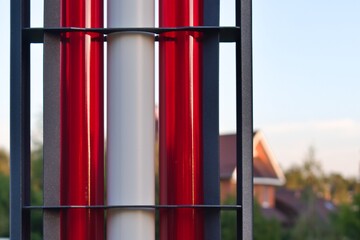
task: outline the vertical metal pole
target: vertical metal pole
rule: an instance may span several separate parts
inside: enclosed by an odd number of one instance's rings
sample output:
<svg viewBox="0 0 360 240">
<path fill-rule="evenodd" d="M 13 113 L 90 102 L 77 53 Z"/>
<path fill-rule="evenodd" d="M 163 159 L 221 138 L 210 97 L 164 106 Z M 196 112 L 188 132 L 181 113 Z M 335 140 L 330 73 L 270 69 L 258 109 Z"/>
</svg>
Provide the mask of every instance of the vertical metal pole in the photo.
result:
<svg viewBox="0 0 360 240">
<path fill-rule="evenodd" d="M 136 204 L 154 205 L 155 201 L 155 184 L 154 143 L 155 139 L 154 106 L 154 38 L 153 34 L 137 33 L 114 33 L 108 35 L 108 98 L 107 171 L 107 205 Z M 140 240 L 144 239 L 155 240 L 155 210 L 139 210 L 109 209 L 107 216 L 107 236 L 108 240 L 123 239 Z M 154 0 L 108 0 L 108 27 L 154 27 Z"/>
<path fill-rule="evenodd" d="M 203 46 L 203 59 L 202 102 L 203 120 L 202 118 L 203 150 L 204 205 L 216 205 L 220 204 L 220 186 L 219 163 L 219 37 L 218 33 L 204 35 Z M 219 209 L 208 209 L 204 211 L 204 240 L 220 240 L 221 236 L 220 221 L 220 213 Z M 204 21 L 204 26 L 219 26 L 219 9 L 220 5 L 219 0 L 204 0 L 203 13 Z"/>
<path fill-rule="evenodd" d="M 237 121 L 237 203 L 243 207 L 238 211 L 237 218 L 237 231 L 238 229 L 237 239 L 251 240 L 253 236 L 253 221 L 252 217 L 253 209 L 253 176 L 252 172 L 253 164 L 253 141 L 252 137 L 253 133 L 252 104 L 252 0 L 236 0 L 236 25 L 240 27 L 240 38 L 236 43 L 236 76 L 237 80 L 236 85 Z"/>
<path fill-rule="evenodd" d="M 12 240 L 30 239 L 30 212 L 22 210 L 22 206 L 30 204 L 30 111 L 30 43 L 24 37 L 22 32 L 23 28 L 30 26 L 30 4 L 29 0 L 13 0 L 11 3 L 11 70 L 10 74 L 11 87 L 10 102 L 11 106 L 10 121 L 11 134 L 10 139 L 10 197 L 10 236 Z"/>
<path fill-rule="evenodd" d="M 160 36 L 159 46 L 160 86 L 159 96 L 160 104 L 160 162 L 159 166 L 160 194 L 160 204 L 203 204 L 204 195 L 203 190 L 203 164 L 202 103 L 203 99 L 202 94 L 203 66 L 202 61 L 203 57 L 202 40 L 203 35 L 196 32 L 169 32 Z M 203 225 L 203 211 L 196 209 L 160 209 L 160 240 L 176 240 L 180 239 L 195 240 L 200 240 L 204 238 Z M 184 1 L 180 0 L 172 1 L 164 0 L 159 2 L 159 26 L 164 27 L 199 26 L 203 25 L 203 0 Z"/>
<path fill-rule="evenodd" d="M 44 33 L 44 40 L 43 85 L 44 91 L 44 110 L 43 132 L 44 136 L 43 151 L 44 160 L 43 165 L 44 206 L 56 206 L 60 204 L 60 129 L 60 43 L 60 35 L 54 34 Z M 44 210 L 43 219 L 43 238 L 46 240 L 60 240 L 60 211 L 54 210 Z M 44 27 L 60 27 L 60 0 L 44 0 Z"/>
<path fill-rule="evenodd" d="M 61 119 L 61 137 L 60 192 L 61 205 L 104 205 L 104 150 L 103 93 L 103 80 L 104 76 L 103 67 L 103 35 L 99 33 L 87 32 L 68 32 L 61 35 L 60 50 L 60 71 L 61 107 L 60 111 Z M 67 240 L 76 239 L 99 240 L 104 239 L 104 213 L 102 209 L 66 209 L 61 211 L 61 239 Z M 103 0 L 61 0 L 61 27 L 70 27 L 103 28 Z"/>
</svg>

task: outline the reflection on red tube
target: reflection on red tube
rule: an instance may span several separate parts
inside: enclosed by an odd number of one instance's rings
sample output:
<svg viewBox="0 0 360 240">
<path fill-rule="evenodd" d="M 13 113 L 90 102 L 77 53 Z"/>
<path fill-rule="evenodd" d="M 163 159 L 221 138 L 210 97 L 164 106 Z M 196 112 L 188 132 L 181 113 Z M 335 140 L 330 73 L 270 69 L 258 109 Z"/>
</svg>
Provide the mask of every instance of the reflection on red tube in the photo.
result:
<svg viewBox="0 0 360 240">
<path fill-rule="evenodd" d="M 103 35 L 94 33 L 72 32 L 61 35 L 61 169 L 61 205 L 104 205 L 104 172 L 103 99 Z M 97 240 L 104 239 L 104 210 L 92 209 L 70 209 L 61 211 L 61 240 Z M 98 28 L 103 27 L 103 0 L 61 0 L 61 27 L 77 27 Z"/>
<path fill-rule="evenodd" d="M 201 100 L 202 64 L 202 49 L 199 33 L 189 32 L 174 32 L 160 35 L 160 147 L 160 204 L 203 204 L 202 130 Z M 199 240 L 203 239 L 203 217 L 200 209 L 161 209 L 160 214 L 160 240 Z M 192 0 L 186 1 L 178 0 L 172 1 L 160 0 L 160 27 L 198 26 L 202 24 L 202 0 Z"/>
</svg>

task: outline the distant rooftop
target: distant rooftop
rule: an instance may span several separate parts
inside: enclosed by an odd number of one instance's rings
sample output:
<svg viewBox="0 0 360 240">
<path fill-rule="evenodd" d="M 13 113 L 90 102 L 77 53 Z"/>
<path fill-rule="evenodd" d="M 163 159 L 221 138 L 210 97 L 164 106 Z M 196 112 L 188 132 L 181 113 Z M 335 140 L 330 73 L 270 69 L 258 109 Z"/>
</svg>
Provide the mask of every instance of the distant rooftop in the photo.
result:
<svg viewBox="0 0 360 240">
<path fill-rule="evenodd" d="M 253 172 L 254 176 L 254 180 L 269 179 L 276 185 L 280 185 L 284 182 L 284 178 L 283 174 L 269 148 L 266 143 L 261 131 L 255 131 L 253 135 L 254 147 Z M 233 173 L 236 168 L 236 134 L 227 134 L 225 135 L 221 135 L 219 140 L 220 150 L 220 179 L 227 179 L 231 178 Z"/>
</svg>

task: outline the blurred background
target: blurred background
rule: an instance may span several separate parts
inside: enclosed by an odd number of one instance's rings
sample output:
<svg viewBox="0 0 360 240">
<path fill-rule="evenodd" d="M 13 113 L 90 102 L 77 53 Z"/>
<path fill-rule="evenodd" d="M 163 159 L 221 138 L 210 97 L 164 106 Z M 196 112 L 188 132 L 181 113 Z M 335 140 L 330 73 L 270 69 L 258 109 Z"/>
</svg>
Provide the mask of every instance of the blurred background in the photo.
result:
<svg viewBox="0 0 360 240">
<path fill-rule="evenodd" d="M 253 0 L 253 54 L 254 112 L 254 192 L 255 196 L 254 213 L 254 239 L 359 239 L 360 235 L 360 97 L 358 93 L 360 86 L 360 2 L 356 0 L 319 0 L 315 1 L 307 0 Z M 228 204 L 234 203 L 235 169 L 233 162 L 235 153 L 231 147 L 234 142 L 234 135 L 236 131 L 235 78 L 235 44 L 222 43 L 220 47 L 220 151 L 221 191 L 223 203 Z M 0 110 L 0 237 L 9 237 L 9 179 L 10 75 L 10 0 L 1 0 L 0 5 L 0 28 L 3 32 L 0 42 Z M 33 44 L 31 50 L 31 93 L 32 163 L 31 198 L 34 205 L 42 205 L 42 44 Z M 235 0 L 220 0 L 221 5 L 220 14 L 222 26 L 235 26 Z M 223 239 L 235 239 L 235 215 L 231 212 L 222 212 L 222 229 Z M 31 27 L 43 27 L 43 0 L 31 0 Z M 32 215 L 32 239 L 42 239 L 42 213 L 35 211 Z M 158 104 L 158 97 L 154 101 Z"/>
</svg>

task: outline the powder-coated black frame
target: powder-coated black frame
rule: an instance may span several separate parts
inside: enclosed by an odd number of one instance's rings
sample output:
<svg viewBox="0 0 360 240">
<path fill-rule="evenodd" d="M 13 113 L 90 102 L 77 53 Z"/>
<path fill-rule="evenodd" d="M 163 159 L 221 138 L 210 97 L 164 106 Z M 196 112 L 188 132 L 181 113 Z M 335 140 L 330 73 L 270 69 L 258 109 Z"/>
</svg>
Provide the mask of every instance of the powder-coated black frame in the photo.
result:
<svg viewBox="0 0 360 240">
<path fill-rule="evenodd" d="M 29 0 L 11 0 L 11 45 L 10 68 L 10 161 L 10 235 L 11 239 L 30 239 L 30 213 L 22 208 L 25 205 L 30 204 L 30 108 L 30 42 L 23 36 L 23 29 L 30 26 L 30 4 Z"/>
<path fill-rule="evenodd" d="M 237 136 L 237 204 L 242 206 L 241 211 L 238 209 L 237 220 L 237 236 L 238 240 L 243 239 L 253 239 L 253 107 L 252 102 L 253 98 L 252 93 L 252 9 L 252 0 L 236 0 L 236 26 L 240 26 L 240 38 L 236 42 L 236 96 Z"/>
</svg>

